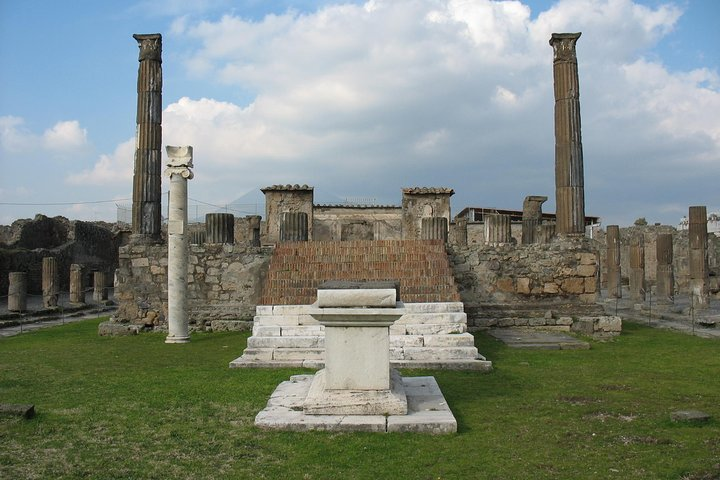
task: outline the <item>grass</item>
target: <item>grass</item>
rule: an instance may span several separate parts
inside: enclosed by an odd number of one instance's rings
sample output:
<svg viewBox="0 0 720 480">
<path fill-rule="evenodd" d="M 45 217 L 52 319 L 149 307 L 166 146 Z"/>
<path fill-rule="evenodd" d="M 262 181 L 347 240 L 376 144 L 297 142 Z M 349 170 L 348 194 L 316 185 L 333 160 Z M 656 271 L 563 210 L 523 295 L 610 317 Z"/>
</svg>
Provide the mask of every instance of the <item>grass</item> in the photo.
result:
<svg viewBox="0 0 720 480">
<path fill-rule="evenodd" d="M 403 371 L 404 375 L 434 375 L 458 421 L 458 434 L 438 437 L 415 434 L 322 433 L 265 432 L 255 428 L 252 421 L 278 383 L 303 370 L 230 370 L 227 364 L 244 350 L 247 333 L 194 334 L 190 345 L 166 345 L 160 334 L 113 338 L 97 337 L 99 318 L 0 340 L 0 403 L 35 403 L 38 414 L 34 419 L 0 418 L 0 478 L 117 478 L 390 479 L 718 479 L 720 470 L 720 343 L 627 323 L 621 336 L 611 342 L 593 342 L 590 351 L 527 351 L 510 349 L 484 334 L 475 335 L 478 349 L 495 363 L 491 374 L 444 371 Z M 714 419 L 702 426 L 672 423 L 669 413 L 678 409 L 699 409 L 711 414 Z"/>
</svg>

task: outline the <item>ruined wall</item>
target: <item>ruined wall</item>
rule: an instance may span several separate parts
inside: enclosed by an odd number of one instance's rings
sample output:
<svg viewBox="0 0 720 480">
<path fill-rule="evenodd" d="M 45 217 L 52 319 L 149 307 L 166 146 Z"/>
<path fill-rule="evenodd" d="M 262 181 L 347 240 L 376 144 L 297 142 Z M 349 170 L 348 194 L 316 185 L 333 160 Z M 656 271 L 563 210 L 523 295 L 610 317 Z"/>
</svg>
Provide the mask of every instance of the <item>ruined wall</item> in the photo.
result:
<svg viewBox="0 0 720 480">
<path fill-rule="evenodd" d="M 313 239 L 319 241 L 381 240 L 388 240 L 401 239 L 402 229 L 402 213 L 399 207 L 390 206 L 358 207 L 324 206 L 315 206 L 313 224 Z"/>
<path fill-rule="evenodd" d="M 212 320 L 242 320 L 251 321 L 255 313 L 255 307 L 259 301 L 272 250 L 268 248 L 257 248 L 240 245 L 219 244 L 189 245 L 188 280 L 188 314 L 190 323 L 202 329 Z M 167 325 L 167 245 L 128 245 L 120 248 L 120 261 L 115 280 L 115 298 L 120 307 L 112 319 L 116 322 L 162 327 Z"/>
<path fill-rule="evenodd" d="M 418 188 L 404 188 L 402 191 L 402 238 L 410 240 L 421 238 L 422 218 L 441 217 L 446 218 L 449 226 L 451 219 L 450 198 L 454 193 L 453 189 L 446 188 L 431 188 L 422 187 Z"/>
<path fill-rule="evenodd" d="M 468 245 L 480 245 L 484 244 L 485 240 L 484 236 L 485 234 L 484 230 L 485 226 L 484 222 L 472 222 L 468 224 Z M 522 244 L 522 222 L 513 222 L 511 225 L 511 235 L 516 244 Z"/>
<path fill-rule="evenodd" d="M 307 214 L 308 222 L 308 239 L 313 240 L 313 198 L 314 192 L 313 188 L 306 185 L 275 185 L 261 189 L 265 196 L 266 209 L 265 220 L 265 238 L 268 243 L 278 243 L 280 236 L 280 226 L 283 213 L 287 213 L 302 212 Z"/>
<path fill-rule="evenodd" d="M 598 270 L 597 257 L 589 241 L 582 239 L 553 242 L 549 244 L 488 246 L 484 245 L 473 245 L 463 248 L 454 246 L 449 249 L 454 273 L 471 327 L 487 326 L 490 319 L 497 320 L 498 316 L 516 316 L 526 318 L 538 317 L 541 324 L 556 325 L 556 316 L 547 316 L 548 311 L 562 312 L 567 311 L 581 312 L 585 310 L 590 313 L 596 309 L 595 303 L 598 293 Z M 506 314 L 498 313 L 506 309 Z"/>
</svg>

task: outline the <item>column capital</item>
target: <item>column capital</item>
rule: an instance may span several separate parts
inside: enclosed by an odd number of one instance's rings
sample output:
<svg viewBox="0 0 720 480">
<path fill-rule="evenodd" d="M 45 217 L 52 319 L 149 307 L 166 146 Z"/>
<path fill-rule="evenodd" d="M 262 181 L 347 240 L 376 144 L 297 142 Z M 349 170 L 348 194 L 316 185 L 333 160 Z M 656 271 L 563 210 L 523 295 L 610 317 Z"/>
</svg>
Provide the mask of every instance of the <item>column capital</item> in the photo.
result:
<svg viewBox="0 0 720 480">
<path fill-rule="evenodd" d="M 168 157 L 167 167 L 164 173 L 166 176 L 170 177 L 175 174 L 181 175 L 183 178 L 192 179 L 194 175 L 191 169 L 193 166 L 193 146 L 166 146 L 166 150 Z"/>
<path fill-rule="evenodd" d="M 137 41 L 140 50 L 139 55 L 139 61 L 148 60 L 152 60 L 160 62 L 162 61 L 161 57 L 162 51 L 162 35 L 158 33 L 156 34 L 133 34 L 133 38 Z"/>
<path fill-rule="evenodd" d="M 575 46 L 577 41 L 581 35 L 581 31 L 577 33 L 553 33 L 549 42 L 553 48 L 554 54 L 554 62 L 577 62 Z"/>
</svg>

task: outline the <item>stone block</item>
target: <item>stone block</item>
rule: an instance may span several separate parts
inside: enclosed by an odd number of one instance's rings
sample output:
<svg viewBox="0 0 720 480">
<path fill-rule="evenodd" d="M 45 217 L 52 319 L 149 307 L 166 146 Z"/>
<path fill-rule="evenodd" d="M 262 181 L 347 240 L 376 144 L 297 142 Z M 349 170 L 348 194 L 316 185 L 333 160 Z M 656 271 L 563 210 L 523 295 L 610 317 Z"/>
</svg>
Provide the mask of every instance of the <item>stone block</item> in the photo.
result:
<svg viewBox="0 0 720 480">
<path fill-rule="evenodd" d="M 397 324 L 424 324 L 431 323 L 435 324 L 450 323 L 467 323 L 467 315 L 463 312 L 441 312 L 437 313 L 431 312 L 427 313 L 407 313 L 394 323 Z"/>
<path fill-rule="evenodd" d="M 503 319 L 498 319 L 496 325 L 499 327 L 508 327 L 515 326 L 515 320 L 517 319 L 511 318 L 501 318 Z"/>
<path fill-rule="evenodd" d="M 27 419 L 32 419 L 35 415 L 35 406 L 32 404 L 10 404 L 0 403 L 0 417 L 4 416 L 21 417 Z"/>
<path fill-rule="evenodd" d="M 409 313 L 441 313 L 464 312 L 464 306 L 462 302 L 436 302 L 434 303 L 404 303 L 405 310 Z"/>
<path fill-rule="evenodd" d="M 543 293 L 548 294 L 558 294 L 560 290 L 559 289 L 558 285 L 553 282 L 546 282 L 543 287 Z"/>
<path fill-rule="evenodd" d="M 424 347 L 474 347 L 474 338 L 472 334 L 468 333 L 460 333 L 462 334 L 442 335 L 430 335 L 421 337 Z"/>
<path fill-rule="evenodd" d="M 704 412 L 696 410 L 679 410 L 671 413 L 671 417 L 672 421 L 677 422 L 695 423 L 698 424 L 707 423 L 711 419 L 710 415 Z"/>
<path fill-rule="evenodd" d="M 256 315 L 266 316 L 274 314 L 273 313 L 273 306 L 262 305 L 258 305 L 257 307 L 256 305 Z"/>
<path fill-rule="evenodd" d="M 246 348 L 243 352 L 242 359 L 244 360 L 269 361 L 273 360 L 274 348 Z"/>
<path fill-rule="evenodd" d="M 569 278 L 565 278 L 562 282 L 561 288 L 563 292 L 573 294 L 580 294 L 584 293 L 585 287 L 585 279 L 581 277 L 571 277 Z"/>
<path fill-rule="evenodd" d="M 596 277 L 592 276 L 594 277 L 586 277 L 584 281 L 585 283 L 584 285 L 584 289 L 585 293 L 596 293 L 597 289 L 597 281 Z"/>
<path fill-rule="evenodd" d="M 141 326 L 137 325 L 127 324 L 111 322 L 102 322 L 98 327 L 98 334 L 101 336 L 121 336 L 136 335 L 139 333 Z"/>
<path fill-rule="evenodd" d="M 597 332 L 621 332 L 622 328 L 622 319 L 618 316 L 602 316 L 597 318 L 594 329 Z"/>
<path fill-rule="evenodd" d="M 397 322 L 394 324 L 389 326 L 389 334 L 390 336 L 397 335 L 405 335 L 408 333 L 406 327 L 406 325 L 402 324 L 397 324 Z"/>
<path fill-rule="evenodd" d="M 273 350 L 273 356 L 272 360 L 324 360 L 325 350 L 319 348 L 315 349 L 309 348 L 283 348 Z"/>
<path fill-rule="evenodd" d="M 423 336 L 413 335 L 392 335 L 389 337 L 390 347 L 419 347 L 423 346 Z"/>
<path fill-rule="evenodd" d="M 317 292 L 317 308 L 336 307 L 387 307 L 394 308 L 396 305 L 396 289 L 340 289 L 336 290 L 332 289 L 327 290 L 319 289 Z"/>
<path fill-rule="evenodd" d="M 506 278 L 501 278 L 497 280 L 496 285 L 497 289 L 503 292 L 511 293 L 515 291 L 514 280 L 511 278 L 504 277 Z"/>
<path fill-rule="evenodd" d="M 578 256 L 579 263 L 582 265 L 595 265 L 596 263 L 596 255 L 593 253 L 579 253 Z"/>
<path fill-rule="evenodd" d="M 390 345 L 389 350 L 389 357 L 391 361 L 394 360 L 400 360 L 404 359 L 404 351 L 403 347 L 397 346 L 398 347 Z"/>
<path fill-rule="evenodd" d="M 254 318 L 255 325 L 264 326 L 299 326 L 299 315 L 256 315 Z"/>
<path fill-rule="evenodd" d="M 519 294 L 530 294 L 531 290 L 530 285 L 530 278 L 524 277 L 522 277 L 517 279 L 516 286 L 516 292 Z"/>
<path fill-rule="evenodd" d="M 593 265 L 582 265 L 582 264 L 577 267 L 576 272 L 577 270 L 577 275 L 583 277 L 594 277 L 596 273 L 596 267 L 593 263 Z"/>
<path fill-rule="evenodd" d="M 285 348 L 298 349 L 311 349 L 322 348 L 324 344 L 324 338 L 317 336 L 306 337 L 296 336 L 290 336 L 286 337 L 282 336 L 266 337 L 257 337 L 253 336 L 248 338 L 247 343 L 247 347 L 251 349 L 256 348 L 272 348 L 281 349 Z"/>
<path fill-rule="evenodd" d="M 475 347 L 435 347 L 431 348 L 425 347 L 408 347 L 404 349 L 404 360 L 464 360 L 477 358 L 478 352 Z"/>
<path fill-rule="evenodd" d="M 147 258 L 132 258 L 131 263 L 132 267 L 137 268 L 145 267 L 149 267 L 149 259 Z"/>
<path fill-rule="evenodd" d="M 406 325 L 405 328 L 408 335 L 436 335 L 440 334 L 442 335 L 462 333 L 466 333 L 466 324 L 462 323 L 457 323 L 453 324 L 432 324 Z M 391 330 L 391 335 L 393 334 Z"/>
<path fill-rule="evenodd" d="M 283 316 L 290 315 L 297 315 L 306 314 L 308 310 L 308 306 L 302 305 L 277 305 L 272 307 L 273 309 L 273 315 L 279 315 Z"/>
<path fill-rule="evenodd" d="M 574 323 L 572 317 L 563 316 L 558 318 L 555 323 L 559 326 L 570 326 Z"/>
</svg>

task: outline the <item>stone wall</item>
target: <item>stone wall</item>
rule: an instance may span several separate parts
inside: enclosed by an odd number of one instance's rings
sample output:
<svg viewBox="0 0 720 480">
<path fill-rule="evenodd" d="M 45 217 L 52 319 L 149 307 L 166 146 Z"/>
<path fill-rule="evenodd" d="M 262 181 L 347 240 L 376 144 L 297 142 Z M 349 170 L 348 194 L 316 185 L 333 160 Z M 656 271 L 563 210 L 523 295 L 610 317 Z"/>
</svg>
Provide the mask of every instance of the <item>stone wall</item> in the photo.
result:
<svg viewBox="0 0 720 480">
<path fill-rule="evenodd" d="M 384 240 L 391 240 L 402 239 L 402 212 L 400 207 L 387 206 L 354 207 L 342 206 L 314 206 L 313 240 L 318 241 Z"/>
<path fill-rule="evenodd" d="M 484 233 L 485 226 L 484 222 L 470 222 L 468 225 L 468 245 L 481 245 L 485 243 L 485 231 Z M 522 222 L 511 222 L 511 235 L 514 242 L 518 245 L 522 243 Z"/>
<path fill-rule="evenodd" d="M 206 328 L 211 321 L 236 320 L 252 321 L 260 296 L 271 254 L 271 249 L 225 244 L 189 245 L 188 280 L 188 314 L 190 323 L 198 329 Z M 154 245 L 128 245 L 120 248 L 120 259 L 115 282 L 115 298 L 120 306 L 112 321 L 163 328 L 167 323 L 167 244 Z"/>
<path fill-rule="evenodd" d="M 484 245 L 473 245 L 464 248 L 452 246 L 450 252 L 454 273 L 467 314 L 469 327 L 491 326 L 488 321 L 504 317 L 538 318 L 534 325 L 556 325 L 558 316 L 572 312 L 576 314 L 597 314 L 595 302 L 598 296 L 597 277 L 598 271 L 597 256 L 588 239 L 564 240 L 557 240 L 549 244 L 488 246 Z"/>
</svg>

